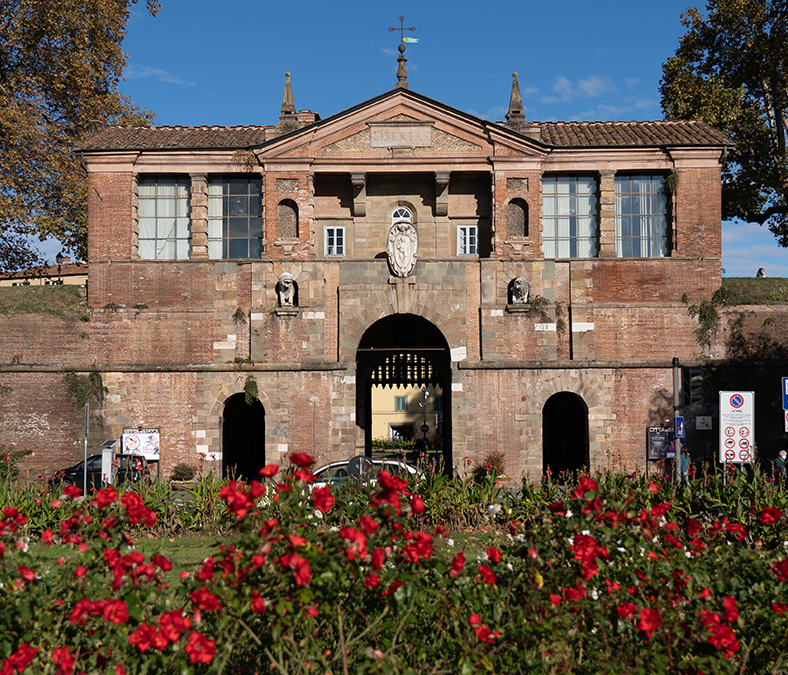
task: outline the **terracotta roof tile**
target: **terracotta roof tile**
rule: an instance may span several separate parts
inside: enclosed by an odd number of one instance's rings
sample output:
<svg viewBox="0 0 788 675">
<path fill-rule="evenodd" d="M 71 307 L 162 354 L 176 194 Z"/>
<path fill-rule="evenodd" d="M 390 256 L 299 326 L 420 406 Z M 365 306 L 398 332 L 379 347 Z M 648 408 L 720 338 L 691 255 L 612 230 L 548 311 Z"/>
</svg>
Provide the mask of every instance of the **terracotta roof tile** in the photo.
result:
<svg viewBox="0 0 788 675">
<path fill-rule="evenodd" d="M 533 122 L 532 125 L 540 128 L 542 142 L 556 146 L 584 146 L 588 147 L 635 146 L 730 145 L 731 141 L 723 134 L 701 121 L 691 120 L 689 121 L 628 121 L 586 122 Z"/>
<path fill-rule="evenodd" d="M 276 128 L 272 126 L 164 126 L 154 127 L 132 126 L 110 126 L 90 138 L 83 144 L 81 149 L 86 151 L 103 150 L 158 150 L 181 149 L 231 149 L 242 148 L 261 144 L 266 141 L 266 132 Z"/>
<path fill-rule="evenodd" d="M 531 122 L 532 127 L 539 127 L 542 143 L 559 147 L 664 146 L 730 145 L 731 141 L 724 135 L 700 121 L 646 121 L 608 122 Z M 276 136 L 276 126 L 189 126 L 133 127 L 113 126 L 105 129 L 87 140 L 81 148 L 86 151 L 158 150 L 197 149 L 237 149 L 260 145 Z"/>
</svg>

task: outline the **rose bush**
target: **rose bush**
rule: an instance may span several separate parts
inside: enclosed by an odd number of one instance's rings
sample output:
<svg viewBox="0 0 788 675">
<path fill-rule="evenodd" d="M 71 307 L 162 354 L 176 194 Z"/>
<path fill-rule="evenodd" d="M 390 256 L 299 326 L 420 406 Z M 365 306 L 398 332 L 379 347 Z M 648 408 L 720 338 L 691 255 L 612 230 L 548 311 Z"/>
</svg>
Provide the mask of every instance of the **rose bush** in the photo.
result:
<svg viewBox="0 0 788 675">
<path fill-rule="evenodd" d="M 785 672 L 782 643 L 788 630 L 788 550 L 784 495 L 761 476 L 738 476 L 721 487 L 713 477 L 682 492 L 661 481 L 609 473 L 584 477 L 571 486 L 526 486 L 526 499 L 498 497 L 494 521 L 509 535 L 474 559 L 453 548 L 444 525 L 434 520 L 436 496 L 383 471 L 376 487 L 343 495 L 324 487 L 310 492 L 312 458 L 299 452 L 287 470 L 268 465 L 250 485 L 232 481 L 218 487 L 225 534 L 212 555 L 170 585 L 163 578 L 173 565 L 164 552 L 147 557 L 133 548 L 133 536 L 158 526 L 158 512 L 137 493 L 105 488 L 80 501 L 76 487 L 55 495 L 6 491 L 0 516 L 0 673 L 270 673 L 516 672 L 629 673 L 652 672 L 687 673 Z M 32 535 L 56 550 L 55 557 L 39 558 L 27 541 Z"/>
</svg>

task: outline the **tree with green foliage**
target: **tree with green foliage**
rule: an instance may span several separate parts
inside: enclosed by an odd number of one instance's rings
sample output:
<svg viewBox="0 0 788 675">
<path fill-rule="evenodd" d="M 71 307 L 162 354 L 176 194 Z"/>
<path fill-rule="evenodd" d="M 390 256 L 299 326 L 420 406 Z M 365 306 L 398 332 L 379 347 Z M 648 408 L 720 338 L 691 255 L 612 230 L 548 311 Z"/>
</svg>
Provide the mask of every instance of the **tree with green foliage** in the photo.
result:
<svg viewBox="0 0 788 675">
<path fill-rule="evenodd" d="M 667 119 L 701 119 L 728 134 L 736 145 L 730 149 L 723 168 L 723 217 L 768 225 L 781 246 L 788 246 L 788 159 L 786 152 L 788 93 L 788 0 L 708 0 L 705 14 L 692 6 L 682 16 L 682 23 L 687 29 L 675 54 L 664 64 L 661 85 L 662 108 Z"/>
<path fill-rule="evenodd" d="M 87 252 L 86 182 L 78 151 L 79 143 L 105 125 L 116 123 L 148 124 L 153 114 L 139 108 L 117 90 L 127 58 L 121 49 L 132 7 L 139 0 L 3 0 L 0 4 L 0 270 L 18 269 L 36 261 L 38 257 L 27 237 L 34 234 L 42 240 L 50 235 L 62 242 L 63 248 L 85 259 Z M 147 0 L 147 11 L 154 16 L 160 7 L 158 0 Z"/>
</svg>

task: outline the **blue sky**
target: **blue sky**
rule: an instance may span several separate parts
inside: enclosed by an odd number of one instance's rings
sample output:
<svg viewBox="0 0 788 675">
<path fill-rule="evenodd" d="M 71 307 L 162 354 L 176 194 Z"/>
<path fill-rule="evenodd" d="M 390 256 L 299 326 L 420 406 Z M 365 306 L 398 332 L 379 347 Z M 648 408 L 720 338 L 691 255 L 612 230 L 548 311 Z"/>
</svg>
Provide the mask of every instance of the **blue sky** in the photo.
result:
<svg viewBox="0 0 788 675">
<path fill-rule="evenodd" d="M 404 15 L 404 26 L 417 28 L 405 34 L 420 40 L 406 49 L 410 89 L 487 120 L 502 120 L 507 108 L 513 71 L 518 71 L 526 117 L 532 120 L 660 120 L 659 85 L 662 64 L 675 50 L 684 31 L 679 16 L 692 3 L 682 0 L 648 3 L 617 0 L 550 2 L 526 0 L 488 4 L 458 0 L 349 2 L 345 0 L 286 2 L 257 0 L 165 0 L 157 18 L 148 16 L 142 0 L 131 17 L 124 47 L 129 59 L 121 91 L 156 114 L 156 124 L 272 124 L 278 120 L 286 70 L 291 72 L 296 108 L 316 111 L 324 118 L 393 88 L 396 81 L 398 33 L 388 31 Z M 756 225 L 725 223 L 723 227 L 723 267 L 727 276 L 753 276 L 762 265 L 770 276 L 788 276 L 788 250 L 779 248 L 770 232 Z"/>
</svg>

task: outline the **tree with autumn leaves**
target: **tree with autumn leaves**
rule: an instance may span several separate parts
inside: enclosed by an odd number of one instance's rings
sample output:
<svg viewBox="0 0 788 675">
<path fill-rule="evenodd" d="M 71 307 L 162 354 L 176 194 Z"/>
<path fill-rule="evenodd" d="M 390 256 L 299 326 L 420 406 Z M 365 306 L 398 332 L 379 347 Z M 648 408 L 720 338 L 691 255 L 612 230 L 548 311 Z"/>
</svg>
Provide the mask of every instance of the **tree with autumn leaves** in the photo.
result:
<svg viewBox="0 0 788 675">
<path fill-rule="evenodd" d="M 80 162 L 79 145 L 84 139 L 110 123 L 149 124 L 152 114 L 139 108 L 117 90 L 127 59 L 121 48 L 135 0 L 4 0 L 0 5 L 0 270 L 18 269 L 37 261 L 36 252 L 25 236 L 54 237 L 79 257 L 87 258 L 87 222 L 86 177 Z M 147 10 L 154 16 L 161 5 L 155 0 L 147 0 Z"/>
<path fill-rule="evenodd" d="M 788 246 L 788 156 L 786 149 L 788 136 L 788 0 L 708 0 L 705 13 L 692 6 L 682 16 L 682 23 L 687 29 L 676 52 L 663 66 L 661 88 L 662 108 L 667 119 L 701 119 L 729 135 L 733 142 L 723 166 L 723 216 L 767 225 L 781 246 Z"/>
</svg>

